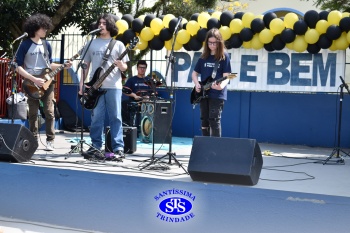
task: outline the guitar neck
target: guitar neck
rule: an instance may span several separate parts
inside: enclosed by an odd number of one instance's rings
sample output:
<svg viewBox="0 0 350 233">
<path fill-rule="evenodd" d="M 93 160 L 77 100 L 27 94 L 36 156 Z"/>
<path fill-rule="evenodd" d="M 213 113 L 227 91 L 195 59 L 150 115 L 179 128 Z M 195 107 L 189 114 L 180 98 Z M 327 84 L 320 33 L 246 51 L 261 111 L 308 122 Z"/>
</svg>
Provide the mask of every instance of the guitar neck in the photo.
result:
<svg viewBox="0 0 350 233">
<path fill-rule="evenodd" d="M 95 89 L 98 89 L 102 84 L 103 82 L 114 69 L 116 67 L 115 63 L 111 63 L 113 64 L 99 77 L 93 85 L 94 90 Z M 119 56 L 117 60 L 120 60 L 129 52 L 130 48 L 126 48 L 126 50 Z"/>
<path fill-rule="evenodd" d="M 64 69 L 65 65 L 63 64 L 59 66 L 59 67 L 52 71 L 47 74 L 51 77 L 50 78 L 56 77 L 55 76 L 56 74 L 60 72 L 60 71 Z M 74 60 L 81 55 L 77 54 L 75 54 L 74 56 L 69 59 L 69 61 L 73 61 Z"/>
<path fill-rule="evenodd" d="M 203 86 L 203 89 L 206 90 L 210 89 L 210 88 L 213 83 L 220 83 L 226 79 L 228 78 L 226 77 L 222 77 L 218 79 L 208 83 Z"/>
</svg>

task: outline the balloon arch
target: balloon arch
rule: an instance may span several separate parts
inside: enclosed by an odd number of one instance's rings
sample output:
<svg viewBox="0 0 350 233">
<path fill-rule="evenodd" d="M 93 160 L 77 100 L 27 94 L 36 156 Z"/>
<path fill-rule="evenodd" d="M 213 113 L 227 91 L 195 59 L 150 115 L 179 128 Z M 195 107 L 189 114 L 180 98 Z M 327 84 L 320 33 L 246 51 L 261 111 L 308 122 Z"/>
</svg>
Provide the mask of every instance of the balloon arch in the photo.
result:
<svg viewBox="0 0 350 233">
<path fill-rule="evenodd" d="M 282 18 L 278 18 L 275 13 L 270 12 L 263 15 L 255 15 L 250 12 L 239 12 L 235 14 L 229 11 L 209 13 L 205 12 L 193 14 L 189 20 L 182 19 L 176 38 L 174 45 L 174 50 L 180 50 L 182 47 L 188 51 L 197 51 L 201 49 L 203 45 L 207 31 L 214 27 L 219 29 L 225 41 L 226 47 L 230 49 L 243 47 L 249 49 L 273 51 L 280 50 L 286 47 L 297 52 L 302 52 L 307 51 L 313 54 L 318 53 L 320 49 L 339 50 L 344 50 L 349 48 L 350 40 L 350 13 L 337 11 L 323 11 L 319 12 L 312 10 L 306 12 L 302 20 L 293 12 L 288 13 Z M 117 17 L 116 24 L 119 29 L 119 33 L 116 38 L 126 44 L 136 36 L 140 39 L 135 49 L 143 50 L 149 48 L 153 50 L 160 50 L 164 48 L 171 51 L 174 31 L 179 19 L 173 15 L 169 14 L 159 17 L 152 14 L 145 15 L 135 18 L 129 14 L 124 14 L 121 19 Z"/>
</svg>

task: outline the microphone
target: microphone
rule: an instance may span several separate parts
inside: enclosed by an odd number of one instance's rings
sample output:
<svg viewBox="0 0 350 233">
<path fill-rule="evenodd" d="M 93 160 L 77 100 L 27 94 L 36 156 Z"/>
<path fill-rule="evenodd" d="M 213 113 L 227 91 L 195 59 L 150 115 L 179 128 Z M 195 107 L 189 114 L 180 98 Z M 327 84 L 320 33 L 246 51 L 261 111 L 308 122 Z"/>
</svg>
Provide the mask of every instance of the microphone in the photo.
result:
<svg viewBox="0 0 350 233">
<path fill-rule="evenodd" d="M 13 44 L 18 40 L 20 40 L 28 36 L 28 33 L 26 32 L 24 32 L 24 34 L 14 40 L 12 43 Z"/>
<path fill-rule="evenodd" d="M 93 34 L 99 32 L 103 30 L 102 28 L 97 28 L 99 29 L 96 29 L 88 33 L 88 35 Z"/>
<path fill-rule="evenodd" d="M 177 25 L 175 27 L 174 34 L 176 34 L 178 32 L 180 25 L 182 21 L 182 17 L 180 16 L 179 15 Z"/>
</svg>

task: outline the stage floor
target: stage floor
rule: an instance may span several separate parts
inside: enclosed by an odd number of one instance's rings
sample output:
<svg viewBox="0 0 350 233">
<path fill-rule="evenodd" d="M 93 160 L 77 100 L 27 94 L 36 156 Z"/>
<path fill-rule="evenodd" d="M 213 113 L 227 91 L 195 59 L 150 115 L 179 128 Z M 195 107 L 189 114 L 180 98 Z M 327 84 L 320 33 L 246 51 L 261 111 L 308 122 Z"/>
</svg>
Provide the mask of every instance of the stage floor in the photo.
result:
<svg viewBox="0 0 350 233">
<path fill-rule="evenodd" d="M 145 194 L 141 199 L 148 196 L 149 192 L 167 187 L 180 187 L 187 190 L 192 190 L 200 197 L 205 197 L 216 203 L 214 210 L 206 211 L 205 204 L 201 204 L 202 211 L 196 210 L 197 216 L 196 225 L 188 225 L 185 229 L 190 229 L 194 232 L 213 232 L 208 229 L 225 229 L 217 232 L 235 232 L 228 227 L 234 227 L 241 222 L 250 219 L 259 219 L 255 226 L 251 223 L 248 229 L 236 232 L 272 232 L 276 228 L 284 232 L 295 232 L 293 228 L 286 229 L 283 222 L 292 220 L 296 223 L 292 226 L 298 226 L 305 219 L 293 219 L 302 216 L 304 209 L 309 208 L 310 214 L 317 224 L 307 225 L 299 230 L 306 232 L 317 232 L 327 232 L 328 225 L 326 221 L 336 218 L 344 224 L 337 225 L 337 230 L 345 230 L 349 225 L 342 218 L 347 219 L 346 213 L 350 207 L 350 159 L 347 154 L 347 150 L 340 151 L 340 158 L 332 157 L 325 165 L 324 162 L 332 152 L 334 148 L 314 148 L 297 145 L 282 145 L 263 143 L 259 143 L 263 158 L 263 167 L 261 171 L 259 182 L 253 186 L 246 186 L 192 181 L 187 169 L 191 153 L 193 139 L 173 137 L 170 151 L 169 144 L 157 144 L 137 142 L 137 150 L 132 154 L 127 154 L 125 159 L 121 162 L 107 161 L 93 161 L 85 160 L 80 152 L 81 133 L 61 132 L 56 133 L 55 150 L 51 152 L 44 151 L 45 136 L 41 135 L 38 148 L 30 161 L 13 165 L 18 165 L 14 172 L 26 174 L 28 169 L 35 170 L 36 176 L 42 174 L 58 173 L 58 177 L 68 177 L 73 180 L 88 175 L 91 189 L 99 190 L 93 179 L 105 181 L 101 176 L 114 177 L 122 182 L 114 189 L 125 192 L 122 200 L 117 200 L 117 207 L 105 206 L 100 210 L 103 214 L 108 208 L 114 209 L 120 207 L 124 202 L 135 203 L 135 193 L 142 189 Z M 111 231 L 115 226 L 106 224 L 102 226 L 96 226 L 95 219 L 90 220 L 91 226 L 87 225 L 88 219 L 80 224 L 81 219 L 71 224 L 61 221 L 45 221 L 46 216 L 27 218 L 16 216 L 29 222 L 14 221 L 10 216 L 6 216 L 0 211 L 0 232 L 13 232 L 16 227 L 21 230 L 29 229 L 33 232 L 164 232 L 169 226 L 158 226 L 157 230 L 153 229 L 151 222 L 155 220 L 144 219 L 143 208 L 138 221 L 144 221 L 144 225 L 139 228 L 130 227 L 130 216 L 125 214 L 120 221 L 118 227 L 131 230 Z M 202 219 L 198 213 L 204 213 L 212 219 L 218 218 L 223 224 L 211 223 Z M 269 214 L 275 218 L 275 226 L 264 222 L 265 214 Z M 83 133 L 84 150 L 89 148 L 90 141 L 88 133 Z M 328 201 L 327 205 L 323 205 L 324 210 L 315 210 L 307 205 L 323 204 Z M 12 184 L 3 174 L 0 179 L 6 189 L 6 183 Z M 298 209 L 294 206 L 288 207 L 290 201 L 302 203 Z M 15 176 L 5 169 L 2 171 L 11 178 Z M 175 228 L 169 232 L 186 231 L 182 228 Z M 175 155 L 176 161 L 172 158 L 169 164 L 169 153 Z M 58 230 L 53 228 L 51 224 L 63 226 Z M 16 187 L 17 192 L 23 192 L 23 188 Z M 61 197 L 51 197 L 60 202 Z M 31 222 L 43 222 L 40 226 Z M 73 197 L 79 202 L 82 197 Z M 138 214 L 133 213 L 134 218 L 138 219 Z M 231 217 L 236 218 L 237 222 L 232 222 Z M 59 178 L 56 185 L 59 186 L 61 182 Z M 247 207 L 256 202 L 255 207 Z M 243 208 L 236 212 L 239 205 Z M 39 198 L 37 202 L 46 202 Z M 341 158 L 345 163 L 338 163 Z M 281 204 L 278 208 L 275 202 Z M 95 205 L 94 211 L 99 211 Z M 57 209 L 57 215 L 62 214 Z M 68 171 L 64 175 L 62 170 Z M 83 171 L 82 175 L 76 171 Z M 62 183 L 63 188 L 67 183 Z M 23 204 L 16 207 L 22 208 Z M 336 211 L 333 215 L 330 211 Z M 286 218 L 279 221 L 278 218 Z M 50 226 L 45 227 L 47 222 Z M 85 214 L 81 211 L 79 215 Z M 325 208 L 335 208 L 330 210 Z M 139 231 L 134 229 L 144 229 Z"/>
</svg>

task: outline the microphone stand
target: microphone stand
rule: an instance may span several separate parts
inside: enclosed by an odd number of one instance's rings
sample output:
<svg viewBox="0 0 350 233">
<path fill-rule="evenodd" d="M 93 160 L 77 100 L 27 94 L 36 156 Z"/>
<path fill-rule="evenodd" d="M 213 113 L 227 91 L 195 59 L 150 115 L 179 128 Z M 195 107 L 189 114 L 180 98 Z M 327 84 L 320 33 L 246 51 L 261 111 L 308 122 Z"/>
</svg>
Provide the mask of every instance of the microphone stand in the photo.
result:
<svg viewBox="0 0 350 233">
<path fill-rule="evenodd" d="M 23 41 L 23 39 L 21 39 L 16 51 L 13 56 L 8 67 L 7 74 L 6 72 L 5 78 L 7 79 L 11 79 L 11 87 L 12 102 L 11 109 L 12 113 L 11 120 L 11 124 L 14 124 L 14 114 L 15 116 L 14 107 L 15 104 L 14 99 L 15 95 L 17 91 L 16 71 L 18 65 L 15 61 L 16 56 L 18 52 L 19 48 Z M 11 78 L 9 77 L 11 73 L 12 69 L 13 70 Z M 13 42 L 11 45 L 12 46 Z"/>
<path fill-rule="evenodd" d="M 83 146 L 84 144 L 89 146 L 91 147 L 92 145 L 86 143 L 84 139 L 83 133 L 84 125 L 84 114 L 85 108 L 84 104 L 81 104 L 82 109 L 81 112 L 81 126 L 80 139 L 76 146 L 75 146 L 70 150 L 65 158 L 66 159 L 68 158 L 70 154 L 74 153 L 78 148 L 80 149 L 79 151 L 80 155 L 83 155 Z M 86 49 L 84 49 L 84 53 L 81 57 L 81 59 L 77 67 L 77 69 L 75 73 L 77 76 L 78 71 L 80 67 L 83 69 L 83 78 L 82 88 L 82 92 L 84 95 L 85 87 L 85 81 L 87 65 L 84 63 L 83 62 L 87 52 L 94 38 L 94 34 L 91 35 L 93 35 L 91 39 L 88 44 Z M 82 47 L 85 48 L 85 46 Z"/>
<path fill-rule="evenodd" d="M 337 143 L 337 147 L 334 148 L 332 152 L 323 163 L 324 166 L 335 154 L 335 158 L 339 158 L 336 163 L 343 164 L 345 163 L 344 159 L 340 157 L 340 151 L 347 155 L 348 156 L 350 156 L 350 154 L 348 153 L 347 153 L 340 148 L 341 134 L 341 130 L 342 112 L 343 94 L 343 88 L 345 87 L 349 95 L 350 93 L 348 86 L 345 82 L 343 78 L 340 76 L 342 83 L 340 86 L 339 108 L 338 117 L 338 128 Z"/>
<path fill-rule="evenodd" d="M 172 74 L 170 78 L 171 79 L 170 94 L 170 102 L 171 108 L 169 109 L 173 109 L 173 102 L 174 102 L 173 98 L 173 94 L 174 90 L 173 81 L 175 73 L 175 66 L 174 64 L 176 59 L 173 54 L 174 52 L 174 47 L 179 27 L 180 22 L 178 24 L 178 25 L 175 29 L 173 38 L 171 51 L 169 56 L 164 57 L 169 60 L 167 65 L 166 74 L 166 80 L 167 80 L 170 63 L 172 66 Z M 152 158 L 152 162 L 147 165 L 140 170 L 147 167 L 153 163 L 154 163 L 163 159 L 164 157 L 169 156 L 169 160 L 168 164 L 172 164 L 171 160 L 174 159 L 175 163 L 184 170 L 186 174 L 190 174 L 188 172 L 183 166 L 176 158 L 176 153 L 172 151 L 172 134 L 171 132 L 169 146 L 169 150 L 166 155 L 163 156 L 153 161 L 153 155 Z M 170 130 L 172 126 L 172 121 L 173 117 L 172 115 L 168 131 L 169 130 Z M 170 114 L 174 114 L 172 110 Z M 154 132 L 153 134 L 153 140 L 154 138 Z M 154 121 L 153 124 L 154 126 Z"/>
</svg>

